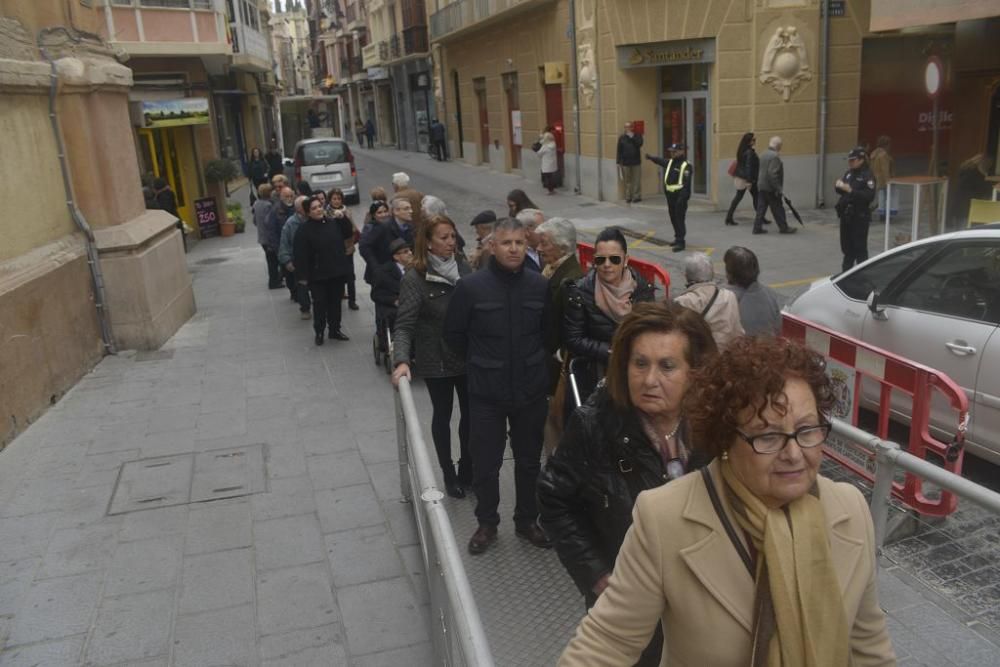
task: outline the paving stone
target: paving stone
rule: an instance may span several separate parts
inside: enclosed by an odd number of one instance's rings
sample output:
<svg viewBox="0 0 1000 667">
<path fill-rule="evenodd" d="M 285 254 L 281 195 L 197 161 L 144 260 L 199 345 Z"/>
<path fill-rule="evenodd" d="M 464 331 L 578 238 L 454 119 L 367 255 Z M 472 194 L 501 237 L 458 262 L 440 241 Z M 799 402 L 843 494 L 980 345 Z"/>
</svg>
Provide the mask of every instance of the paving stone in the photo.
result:
<svg viewBox="0 0 1000 667">
<path fill-rule="evenodd" d="M 416 665 L 430 665 L 435 664 L 432 643 L 424 642 L 416 645 L 357 657 L 353 663 L 353 667 L 412 667 Z"/>
<path fill-rule="evenodd" d="M 264 570 L 301 565 L 325 560 L 325 551 L 319 522 L 315 514 L 300 515 L 257 522 L 254 525 L 257 570 Z"/>
<path fill-rule="evenodd" d="M 237 607 L 178 617 L 174 634 L 173 667 L 202 667 L 206 665 L 253 666 L 259 664 L 257 653 L 253 606 L 248 604 Z"/>
<path fill-rule="evenodd" d="M 246 434 L 246 412 L 230 411 L 199 415 L 196 424 L 196 437 L 202 439 L 241 435 Z"/>
<path fill-rule="evenodd" d="M 340 622 L 340 610 L 335 602 L 327 564 L 324 562 L 276 570 L 271 570 L 260 573 L 257 583 L 257 614 L 259 634 L 264 635 L 284 633 L 293 630 L 319 627 Z"/>
<path fill-rule="evenodd" d="M 342 530 L 349 530 L 369 526 L 379 525 L 385 522 L 386 518 L 370 484 L 365 484 L 331 490 L 321 490 L 316 493 L 317 510 L 324 534 Z"/>
<path fill-rule="evenodd" d="M 331 624 L 326 626 L 268 636 L 260 638 L 260 653 L 264 667 L 348 667 L 350 663 L 345 649 L 342 643 L 342 633 L 338 624 Z M 413 667 L 421 663 L 414 663 Z"/>
<path fill-rule="evenodd" d="M 91 615 L 98 601 L 101 588 L 102 577 L 101 573 L 89 573 L 81 575 L 72 576 L 34 582 L 27 592 L 24 603 L 18 611 L 8 637 L 7 646 L 58 639 L 84 633 L 89 629 Z"/>
<path fill-rule="evenodd" d="M 267 447 L 267 470 L 269 478 L 297 477 L 307 474 L 306 454 L 304 448 L 298 443 L 291 444 L 272 444 Z"/>
<path fill-rule="evenodd" d="M 196 554 L 251 546 L 253 540 L 251 526 L 249 502 L 245 499 L 238 499 L 198 504 L 191 507 L 188 518 L 185 547 L 185 554 Z"/>
<path fill-rule="evenodd" d="M 302 514 L 315 514 L 316 507 L 313 489 L 308 476 L 304 475 L 298 477 L 278 478 L 273 478 L 269 480 L 267 492 L 251 495 L 252 518 L 256 521 L 260 521 Z"/>
<path fill-rule="evenodd" d="M 299 428 L 299 440 L 306 453 L 310 455 L 323 455 L 346 451 L 357 450 L 357 442 L 352 432 L 348 428 L 326 425 L 306 427 Z"/>
<path fill-rule="evenodd" d="M 398 502 L 402 497 L 402 492 L 400 486 L 400 470 L 398 461 L 371 464 L 367 466 L 376 494 L 383 503 Z"/>
<path fill-rule="evenodd" d="M 421 613 L 408 579 L 402 577 L 394 579 L 379 581 L 353 586 L 338 588 L 338 600 L 341 606 L 348 646 L 353 654 L 371 653 L 420 643 L 428 639 L 427 616 Z M 378 600 L 392 600 L 392 605 L 378 604 Z"/>
<path fill-rule="evenodd" d="M 112 596 L 123 595 L 174 587 L 180 570 L 182 539 L 181 535 L 165 535 L 143 540 L 122 543 L 118 545 L 110 565 L 106 582 L 105 595 Z"/>
<path fill-rule="evenodd" d="M 248 391 L 249 396 L 246 402 L 246 410 L 248 421 L 248 428 L 252 433 L 253 427 L 249 425 L 255 422 L 277 419 L 294 419 L 294 403 L 285 395 L 269 395 L 261 396 L 253 395 Z"/>
<path fill-rule="evenodd" d="M 398 447 L 395 428 L 391 430 L 374 430 L 370 432 L 357 432 L 356 437 L 361 455 L 367 465 L 385 462 L 398 462 Z"/>
<path fill-rule="evenodd" d="M 49 543 L 38 578 L 46 578 L 64 576 L 96 570 L 102 570 L 108 566 L 117 544 L 116 535 L 118 531 L 118 526 L 102 526 L 85 525 L 58 530 L 54 533 Z"/>
<path fill-rule="evenodd" d="M 104 599 L 87 646 L 87 662 L 94 664 L 129 663 L 158 656 L 167 652 L 175 594 L 171 589 Z"/>
<path fill-rule="evenodd" d="M 33 556 L 41 555 L 44 551 L 55 517 L 50 514 L 36 514 L 22 517 L 0 518 L 0 561 L 11 561 Z"/>
<path fill-rule="evenodd" d="M 82 634 L 60 640 L 25 646 L 10 647 L 0 653 L 0 667 L 78 667 L 81 662 L 81 655 L 87 635 Z"/>
<path fill-rule="evenodd" d="M 33 557 L 19 560 L 0 563 L 0 616 L 15 614 L 19 607 L 23 598 L 30 588 L 40 564 L 40 558 Z M 4 645 L 0 640 L 0 646 Z"/>
<path fill-rule="evenodd" d="M 174 430 L 147 434 L 139 443 L 141 447 L 142 454 L 141 458 L 147 458 L 189 453 L 195 451 L 196 430 L 192 429 L 178 430 Z"/>
<path fill-rule="evenodd" d="M 187 525 L 189 509 L 189 505 L 176 505 L 137 512 L 133 512 L 123 515 L 121 528 L 117 538 L 121 542 L 128 542 L 185 533 Z"/>
<path fill-rule="evenodd" d="M 422 547 L 418 544 L 401 547 L 398 549 L 403 562 L 405 571 L 410 578 L 418 602 L 423 605 L 429 604 L 430 598 L 425 569 Z"/>
<path fill-rule="evenodd" d="M 235 549 L 185 557 L 183 564 L 181 596 L 179 603 L 179 613 L 188 614 L 252 603 L 255 585 L 253 554 L 252 549 Z"/>
<path fill-rule="evenodd" d="M 307 469 L 312 480 L 313 488 L 317 490 L 326 489 L 332 489 L 360 484 L 366 484 L 370 481 L 368 473 L 360 456 L 357 451 L 348 451 L 339 453 L 319 456 L 309 456 L 306 460 Z"/>
<path fill-rule="evenodd" d="M 334 584 L 339 588 L 345 586 L 398 577 L 403 574 L 400 557 L 396 550 L 386 525 L 343 531 L 326 536 L 326 543 Z"/>
<path fill-rule="evenodd" d="M 419 536 L 416 521 L 414 517 L 412 504 L 399 502 L 389 502 L 382 505 L 393 535 L 394 543 L 398 546 L 415 545 L 419 544 Z"/>
<path fill-rule="evenodd" d="M 280 374 L 256 376 L 257 377 L 247 377 L 246 382 L 246 391 L 249 406 L 249 399 L 257 397 L 282 397 L 287 396 L 291 385 L 290 377 L 287 373 L 281 372 Z"/>
</svg>

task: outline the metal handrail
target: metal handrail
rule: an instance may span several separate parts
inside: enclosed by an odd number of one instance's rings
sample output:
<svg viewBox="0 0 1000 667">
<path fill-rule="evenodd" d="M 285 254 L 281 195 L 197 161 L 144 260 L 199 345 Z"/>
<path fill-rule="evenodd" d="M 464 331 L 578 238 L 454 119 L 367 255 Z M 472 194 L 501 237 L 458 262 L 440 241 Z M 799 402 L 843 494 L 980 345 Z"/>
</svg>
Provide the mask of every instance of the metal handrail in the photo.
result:
<svg viewBox="0 0 1000 667">
<path fill-rule="evenodd" d="M 893 480 L 896 468 L 900 468 L 952 492 L 956 495 L 979 505 L 1000 517 L 1000 494 L 960 476 L 943 469 L 930 462 L 903 451 L 897 443 L 884 440 L 835 417 L 832 421 L 834 433 L 849 440 L 875 454 L 876 467 L 870 508 L 873 519 L 876 549 L 881 550 L 886 538 Z"/>
<path fill-rule="evenodd" d="M 435 609 L 432 595 L 432 612 L 437 615 L 442 625 L 442 639 L 446 647 L 453 639 L 448 636 L 447 617 L 454 620 L 454 640 L 458 642 L 462 654 L 457 662 L 449 650 L 440 647 L 439 664 L 474 667 L 495 667 L 492 654 L 446 509 L 441 503 L 444 495 L 438 488 L 431 459 L 413 398 L 409 380 L 403 376 L 399 381 L 396 394 L 397 432 L 400 461 L 400 483 L 404 498 L 421 503 L 432 535 L 428 536 L 422 532 L 423 524 L 418 514 L 418 526 L 423 544 L 429 588 L 433 585 L 432 577 L 438 575 L 445 586 L 448 609 Z M 410 486 L 411 472 L 417 483 L 417 493 L 412 493 Z M 427 549 L 428 541 L 434 548 L 434 554 Z"/>
</svg>

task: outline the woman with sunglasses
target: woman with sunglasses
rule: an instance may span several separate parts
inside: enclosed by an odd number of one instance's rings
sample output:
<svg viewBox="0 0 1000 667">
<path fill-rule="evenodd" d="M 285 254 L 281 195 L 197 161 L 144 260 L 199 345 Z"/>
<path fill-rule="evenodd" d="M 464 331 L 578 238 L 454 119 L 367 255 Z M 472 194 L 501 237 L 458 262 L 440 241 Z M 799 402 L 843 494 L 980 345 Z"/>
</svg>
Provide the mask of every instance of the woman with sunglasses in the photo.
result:
<svg viewBox="0 0 1000 667">
<path fill-rule="evenodd" d="M 652 301 L 655 295 L 654 286 L 628 266 L 627 244 L 624 236 L 617 228 L 609 227 L 599 233 L 595 242 L 593 268 L 586 276 L 567 286 L 564 320 L 564 345 L 573 361 L 572 366 L 581 401 L 585 401 L 603 374 L 611 352 L 611 340 L 620 322 L 631 310 L 634 303 Z M 567 418 L 572 411 L 567 410 Z"/>
<path fill-rule="evenodd" d="M 896 665 L 896 661 L 877 593 L 872 521 L 865 499 L 856 487 L 817 475 L 830 427 L 826 417 L 835 400 L 823 357 L 796 343 L 776 338 L 740 338 L 695 374 L 683 405 L 696 452 L 715 459 L 697 473 L 641 494 L 608 584 L 561 657 L 560 667 L 629 665 L 636 661 L 659 622 L 663 629 L 665 664 L 706 665 L 820 665 L 833 667 Z"/>
</svg>

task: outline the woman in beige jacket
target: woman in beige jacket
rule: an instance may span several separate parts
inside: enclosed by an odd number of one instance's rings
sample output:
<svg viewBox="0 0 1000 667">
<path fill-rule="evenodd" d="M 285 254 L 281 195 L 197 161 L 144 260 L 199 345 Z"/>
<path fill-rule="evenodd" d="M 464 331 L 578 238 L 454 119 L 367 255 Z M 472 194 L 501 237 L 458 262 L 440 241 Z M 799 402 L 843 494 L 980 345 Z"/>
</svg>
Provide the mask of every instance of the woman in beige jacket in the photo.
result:
<svg viewBox="0 0 1000 667">
<path fill-rule="evenodd" d="M 829 426 L 824 417 L 834 400 L 820 356 L 784 339 L 738 339 L 699 372 L 684 401 L 695 444 L 716 459 L 705 469 L 640 495 L 634 511 L 634 521 L 618 557 L 609 584 L 579 628 L 560 660 L 561 667 L 619 667 L 634 664 L 661 619 L 665 637 L 662 666 L 847 667 L 894 665 L 896 660 L 877 599 L 872 521 L 864 500 L 858 489 L 817 475 Z"/>
</svg>

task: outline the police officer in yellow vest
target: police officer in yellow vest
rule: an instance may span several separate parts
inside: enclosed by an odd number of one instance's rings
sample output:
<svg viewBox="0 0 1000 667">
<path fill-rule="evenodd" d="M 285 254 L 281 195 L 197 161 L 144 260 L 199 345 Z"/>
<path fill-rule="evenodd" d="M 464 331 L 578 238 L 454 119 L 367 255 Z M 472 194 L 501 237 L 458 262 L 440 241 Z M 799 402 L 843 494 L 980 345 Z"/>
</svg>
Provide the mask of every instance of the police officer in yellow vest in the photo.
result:
<svg viewBox="0 0 1000 667">
<path fill-rule="evenodd" d="M 675 237 L 672 243 L 672 252 L 679 252 L 685 250 L 686 225 L 685 220 L 688 203 L 691 193 L 691 179 L 693 167 L 685 158 L 686 146 L 682 143 L 673 143 L 668 148 L 669 160 L 645 154 L 645 158 L 664 168 L 664 190 L 667 201 L 670 220 L 674 230 Z"/>
</svg>

